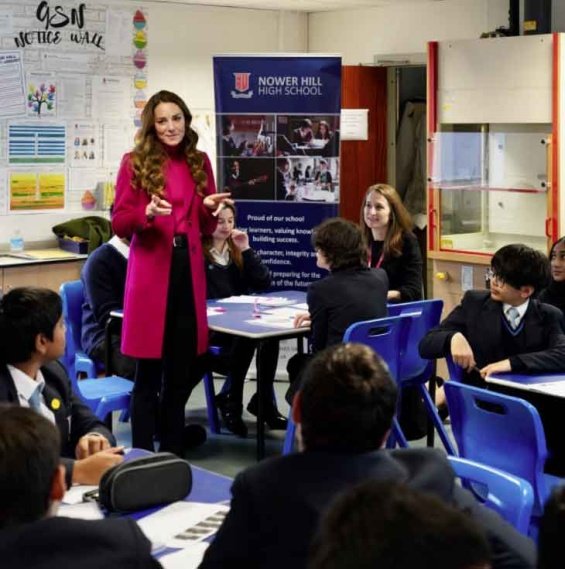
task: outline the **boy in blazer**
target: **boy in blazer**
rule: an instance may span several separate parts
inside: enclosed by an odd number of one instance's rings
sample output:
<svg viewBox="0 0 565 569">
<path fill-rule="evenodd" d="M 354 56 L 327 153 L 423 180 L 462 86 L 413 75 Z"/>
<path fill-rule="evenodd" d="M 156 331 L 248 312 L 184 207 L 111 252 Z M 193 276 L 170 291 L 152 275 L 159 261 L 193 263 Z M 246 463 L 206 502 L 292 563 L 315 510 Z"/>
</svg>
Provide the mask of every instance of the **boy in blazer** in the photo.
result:
<svg viewBox="0 0 565 569">
<path fill-rule="evenodd" d="M 42 288 L 22 287 L 13 289 L 0 300 L 0 402 L 31 408 L 57 426 L 60 434 L 61 442 L 60 454 L 62 462 L 65 466 L 67 483 L 98 484 L 101 476 L 107 469 L 123 460 L 119 448 L 110 448 L 116 444 L 113 435 L 79 399 L 72 391 L 70 381 L 63 366 L 57 361 L 65 351 L 65 326 L 62 316 L 62 304 L 58 293 Z"/>
<path fill-rule="evenodd" d="M 399 483 L 432 495 L 466 513 L 481 526 L 491 546 L 493 569 L 526 569 L 535 567 L 535 550 L 531 541 L 518 533 L 456 484 L 454 474 L 444 454 L 437 449 L 417 448 L 388 451 L 382 448 L 390 430 L 396 404 L 396 387 L 383 361 L 367 346 L 349 343 L 332 346 L 315 355 L 306 370 L 302 386 L 294 401 L 293 412 L 300 452 L 265 460 L 239 474 L 233 482 L 231 508 L 214 540 L 206 551 L 200 569 L 247 567 L 271 569 L 305 569 L 311 540 L 322 516 L 339 494 L 366 480 Z"/>
<path fill-rule="evenodd" d="M 11 405 L 0 405 L 0 514 L 0 557 L 3 569 L 47 569 L 79 566 L 83 569 L 96 569 L 100 567 L 151 569 L 162 567 L 151 556 L 151 545 L 132 519 L 125 518 L 90 521 L 54 516 L 66 490 L 65 471 L 59 460 L 60 434 L 51 421 L 28 408 Z"/>
<path fill-rule="evenodd" d="M 466 292 L 461 302 L 440 325 L 430 330 L 422 340 L 419 347 L 420 355 L 424 358 L 432 359 L 450 356 L 456 364 L 463 368 L 463 382 L 482 387 L 486 386 L 484 377 L 491 374 L 505 372 L 526 373 L 565 372 L 565 336 L 561 327 L 561 312 L 556 308 L 533 299 L 532 295 L 543 287 L 549 276 L 549 264 L 545 255 L 524 245 L 512 244 L 503 247 L 494 254 L 491 262 L 492 276 L 489 290 Z"/>
</svg>

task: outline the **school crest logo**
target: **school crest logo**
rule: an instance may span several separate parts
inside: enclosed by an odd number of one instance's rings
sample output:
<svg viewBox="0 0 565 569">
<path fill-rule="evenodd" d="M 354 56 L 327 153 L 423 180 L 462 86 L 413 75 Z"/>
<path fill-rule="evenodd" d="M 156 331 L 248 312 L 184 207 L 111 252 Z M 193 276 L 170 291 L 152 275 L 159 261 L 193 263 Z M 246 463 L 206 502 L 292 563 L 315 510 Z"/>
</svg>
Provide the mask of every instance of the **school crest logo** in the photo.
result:
<svg viewBox="0 0 565 569">
<path fill-rule="evenodd" d="M 234 72 L 234 84 L 235 90 L 232 90 L 231 93 L 232 98 L 243 98 L 248 99 L 253 96 L 253 91 L 249 90 L 250 84 L 250 77 L 251 73 L 247 72 Z"/>
</svg>

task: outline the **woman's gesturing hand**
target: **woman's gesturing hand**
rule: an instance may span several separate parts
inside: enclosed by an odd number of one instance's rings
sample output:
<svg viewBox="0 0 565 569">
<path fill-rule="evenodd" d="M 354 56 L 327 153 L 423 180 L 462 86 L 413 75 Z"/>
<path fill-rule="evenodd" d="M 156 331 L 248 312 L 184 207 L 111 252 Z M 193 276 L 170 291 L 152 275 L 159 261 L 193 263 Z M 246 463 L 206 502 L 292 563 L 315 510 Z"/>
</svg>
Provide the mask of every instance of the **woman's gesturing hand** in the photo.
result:
<svg viewBox="0 0 565 569">
<path fill-rule="evenodd" d="M 232 193 L 227 192 L 223 193 L 216 193 L 208 195 L 203 199 L 203 204 L 209 209 L 213 210 L 213 215 L 216 217 L 223 208 L 225 204 L 233 205 L 233 200 L 229 199 L 231 194 Z"/>
<path fill-rule="evenodd" d="M 152 219 L 156 216 L 170 215 L 172 211 L 172 205 L 165 200 L 154 194 L 151 198 L 151 200 L 146 207 L 146 211 L 145 212 L 148 219 Z"/>
</svg>

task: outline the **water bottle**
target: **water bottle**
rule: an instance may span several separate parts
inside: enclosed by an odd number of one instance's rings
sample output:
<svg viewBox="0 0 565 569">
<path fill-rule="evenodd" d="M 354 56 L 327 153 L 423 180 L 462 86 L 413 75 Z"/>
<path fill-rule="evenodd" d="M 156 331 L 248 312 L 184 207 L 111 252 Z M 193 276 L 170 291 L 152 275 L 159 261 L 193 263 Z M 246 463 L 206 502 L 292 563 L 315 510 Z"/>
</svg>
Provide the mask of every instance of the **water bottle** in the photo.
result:
<svg viewBox="0 0 565 569">
<path fill-rule="evenodd" d="M 10 239 L 10 252 L 19 252 L 23 251 L 24 247 L 24 241 L 19 229 L 16 229 Z"/>
</svg>

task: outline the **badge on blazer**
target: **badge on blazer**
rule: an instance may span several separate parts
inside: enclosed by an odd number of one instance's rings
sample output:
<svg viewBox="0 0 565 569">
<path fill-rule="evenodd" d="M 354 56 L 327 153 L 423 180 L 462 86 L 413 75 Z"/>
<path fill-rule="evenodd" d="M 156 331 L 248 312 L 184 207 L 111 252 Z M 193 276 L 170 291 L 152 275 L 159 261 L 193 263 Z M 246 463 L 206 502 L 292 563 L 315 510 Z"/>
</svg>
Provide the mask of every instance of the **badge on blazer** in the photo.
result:
<svg viewBox="0 0 565 569">
<path fill-rule="evenodd" d="M 55 411 L 59 410 L 61 406 L 61 402 L 59 399 L 55 398 L 51 400 L 51 408 Z"/>
</svg>

